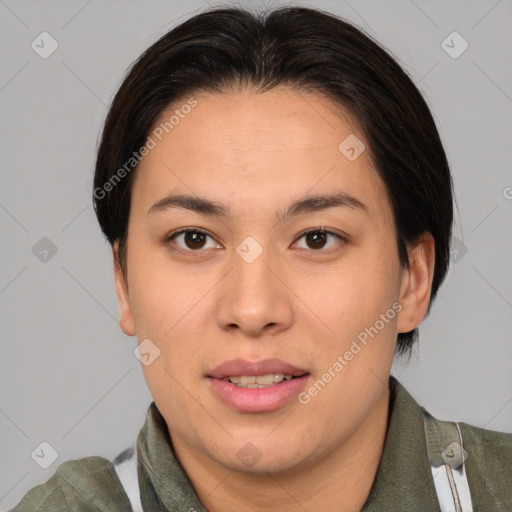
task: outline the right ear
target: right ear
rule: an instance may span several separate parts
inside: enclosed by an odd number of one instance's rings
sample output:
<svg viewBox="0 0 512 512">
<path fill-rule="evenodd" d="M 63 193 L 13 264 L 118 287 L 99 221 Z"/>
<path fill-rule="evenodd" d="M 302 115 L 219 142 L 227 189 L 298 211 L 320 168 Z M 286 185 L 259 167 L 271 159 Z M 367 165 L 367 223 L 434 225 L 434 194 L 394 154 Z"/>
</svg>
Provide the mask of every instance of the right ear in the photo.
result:
<svg viewBox="0 0 512 512">
<path fill-rule="evenodd" d="M 114 269 L 114 275 L 116 292 L 120 310 L 120 318 L 119 323 L 122 330 L 126 335 L 132 336 L 136 335 L 135 324 L 131 310 L 127 283 L 118 258 L 118 254 L 119 246 L 117 241 L 112 245 Z"/>
</svg>

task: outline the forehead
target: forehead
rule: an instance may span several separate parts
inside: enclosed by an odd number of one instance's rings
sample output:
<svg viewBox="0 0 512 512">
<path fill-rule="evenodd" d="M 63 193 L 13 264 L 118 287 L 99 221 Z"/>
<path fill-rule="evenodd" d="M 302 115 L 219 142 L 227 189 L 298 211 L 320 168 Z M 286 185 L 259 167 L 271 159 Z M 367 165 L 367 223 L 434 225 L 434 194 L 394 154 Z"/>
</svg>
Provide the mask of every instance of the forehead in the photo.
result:
<svg viewBox="0 0 512 512">
<path fill-rule="evenodd" d="M 364 197 L 370 209 L 389 208 L 385 188 L 372 163 L 366 143 L 355 118 L 338 105 L 317 94 L 293 91 L 283 86 L 264 93 L 246 91 L 218 94 L 200 93 L 175 103 L 158 117 L 148 135 L 155 145 L 142 160 L 136 172 L 132 193 L 134 203 L 142 202 L 147 206 L 171 192 L 181 192 L 211 198 L 235 208 L 250 210 L 257 203 L 259 208 L 263 208 L 262 200 L 282 205 L 286 196 L 297 198 L 307 193 L 322 194 L 339 191 L 358 198 Z"/>
</svg>

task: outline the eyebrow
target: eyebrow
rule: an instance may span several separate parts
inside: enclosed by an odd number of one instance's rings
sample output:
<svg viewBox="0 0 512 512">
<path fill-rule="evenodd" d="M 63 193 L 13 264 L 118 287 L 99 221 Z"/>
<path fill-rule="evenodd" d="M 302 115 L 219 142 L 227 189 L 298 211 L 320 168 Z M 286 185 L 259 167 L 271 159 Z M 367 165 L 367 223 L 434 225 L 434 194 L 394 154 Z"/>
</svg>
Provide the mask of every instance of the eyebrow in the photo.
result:
<svg viewBox="0 0 512 512">
<path fill-rule="evenodd" d="M 287 207 L 276 214 L 277 219 L 281 221 L 291 216 L 296 216 L 304 214 L 323 210 L 335 207 L 347 207 L 368 213 L 367 207 L 358 199 L 344 193 L 334 193 L 336 194 L 318 195 L 310 195 L 293 202 Z M 180 208 L 185 209 L 210 216 L 223 217 L 229 217 L 229 208 L 221 203 L 191 195 L 171 194 L 155 203 L 148 211 L 147 214 L 167 211 L 174 208 Z"/>
</svg>

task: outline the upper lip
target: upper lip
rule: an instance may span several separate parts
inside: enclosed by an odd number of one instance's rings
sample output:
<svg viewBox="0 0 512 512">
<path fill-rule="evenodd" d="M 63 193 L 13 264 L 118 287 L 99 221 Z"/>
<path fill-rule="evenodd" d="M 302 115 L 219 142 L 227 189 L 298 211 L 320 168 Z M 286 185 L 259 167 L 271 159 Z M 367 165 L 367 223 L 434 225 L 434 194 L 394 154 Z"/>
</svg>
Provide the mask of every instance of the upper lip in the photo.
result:
<svg viewBox="0 0 512 512">
<path fill-rule="evenodd" d="M 283 361 L 276 359 L 268 359 L 257 362 L 252 362 L 241 359 L 234 359 L 223 363 L 218 366 L 207 375 L 210 377 L 221 379 L 226 377 L 235 376 L 257 376 L 275 373 L 280 374 L 296 376 L 300 376 L 308 372 Z"/>
</svg>

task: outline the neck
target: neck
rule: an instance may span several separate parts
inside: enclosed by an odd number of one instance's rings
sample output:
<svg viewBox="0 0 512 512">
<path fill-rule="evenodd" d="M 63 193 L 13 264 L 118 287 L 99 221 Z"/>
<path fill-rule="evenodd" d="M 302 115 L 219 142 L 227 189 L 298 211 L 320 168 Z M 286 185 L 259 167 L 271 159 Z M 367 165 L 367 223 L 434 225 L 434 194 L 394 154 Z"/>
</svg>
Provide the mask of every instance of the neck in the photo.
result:
<svg viewBox="0 0 512 512">
<path fill-rule="evenodd" d="M 236 472 L 220 466 L 212 461 L 206 464 L 180 443 L 173 443 L 177 455 L 202 502 L 209 512 L 270 511 L 304 512 L 306 510 L 321 510 L 325 512 L 360 512 L 366 502 L 376 475 L 382 454 L 387 431 L 389 398 L 389 390 L 386 388 L 370 414 L 353 434 L 342 445 L 331 451 L 328 455 L 304 468 L 280 473 L 269 473 L 257 474 Z"/>
</svg>

